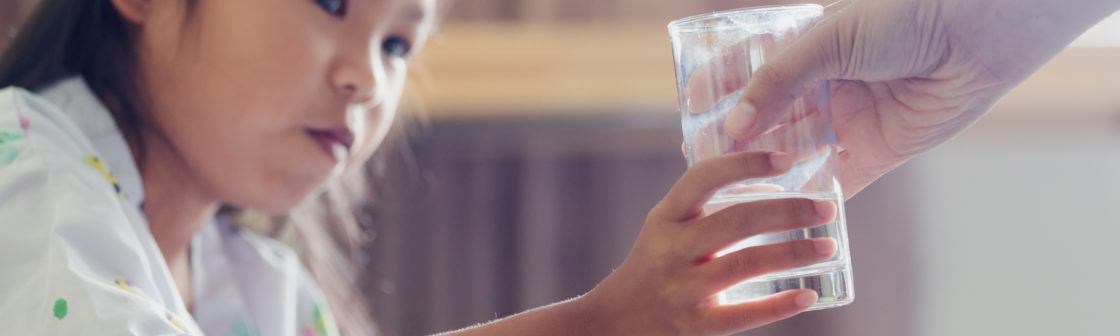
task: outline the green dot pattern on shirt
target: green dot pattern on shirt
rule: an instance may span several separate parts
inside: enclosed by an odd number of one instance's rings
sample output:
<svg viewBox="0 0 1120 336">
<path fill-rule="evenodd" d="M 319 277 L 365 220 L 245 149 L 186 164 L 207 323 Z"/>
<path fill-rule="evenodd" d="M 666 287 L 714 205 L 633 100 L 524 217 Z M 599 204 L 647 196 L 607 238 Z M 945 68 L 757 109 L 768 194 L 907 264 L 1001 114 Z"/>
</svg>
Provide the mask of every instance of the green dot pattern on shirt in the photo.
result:
<svg viewBox="0 0 1120 336">
<path fill-rule="evenodd" d="M 9 131 L 0 131 L 0 145 L 8 145 L 14 143 L 15 141 L 23 139 L 22 133 L 15 132 Z"/>
<path fill-rule="evenodd" d="M 53 313 L 55 318 L 56 317 L 59 321 L 65 318 L 68 312 L 68 304 L 65 299 L 59 298 L 54 303 Z"/>
<path fill-rule="evenodd" d="M 326 326 L 324 319 L 323 314 L 318 304 L 313 304 L 313 318 L 316 330 L 318 331 L 319 335 L 327 335 Z"/>
<path fill-rule="evenodd" d="M 12 163 L 18 156 L 20 152 L 14 143 L 23 138 L 22 134 L 20 133 L 5 131 L 0 131 L 0 165 L 6 165 Z"/>
<path fill-rule="evenodd" d="M 246 322 L 242 320 L 239 320 L 232 325 L 232 333 L 236 336 L 253 336 L 258 335 L 252 327 Z"/>
</svg>

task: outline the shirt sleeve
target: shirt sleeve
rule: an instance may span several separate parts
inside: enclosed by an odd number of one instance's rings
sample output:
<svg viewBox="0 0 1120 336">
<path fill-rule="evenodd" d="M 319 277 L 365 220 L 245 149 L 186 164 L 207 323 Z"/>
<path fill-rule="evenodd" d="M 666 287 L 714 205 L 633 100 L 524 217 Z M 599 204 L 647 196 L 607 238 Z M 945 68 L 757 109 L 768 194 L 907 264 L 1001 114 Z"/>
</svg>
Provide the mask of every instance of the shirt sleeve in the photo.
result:
<svg viewBox="0 0 1120 336">
<path fill-rule="evenodd" d="M 0 325 L 4 325 L 2 333 L 16 335 L 176 335 L 187 334 L 180 319 L 169 312 L 159 300 L 152 299 L 151 276 L 145 273 L 151 260 L 143 253 L 136 235 L 123 211 L 111 177 L 97 159 L 90 143 L 72 123 L 45 101 L 26 91 L 10 88 L 0 91 Z"/>
</svg>

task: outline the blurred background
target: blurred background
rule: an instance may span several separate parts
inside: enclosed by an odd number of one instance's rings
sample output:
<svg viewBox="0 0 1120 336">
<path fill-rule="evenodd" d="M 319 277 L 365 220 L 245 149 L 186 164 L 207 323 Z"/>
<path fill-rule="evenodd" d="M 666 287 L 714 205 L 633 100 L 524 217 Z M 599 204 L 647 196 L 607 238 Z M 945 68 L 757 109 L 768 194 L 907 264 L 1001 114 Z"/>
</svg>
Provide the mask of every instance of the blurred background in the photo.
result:
<svg viewBox="0 0 1120 336">
<path fill-rule="evenodd" d="M 364 284 L 385 335 L 419 335 L 463 327 L 578 295 L 590 289 L 624 259 L 648 212 L 684 170 L 672 59 L 665 24 L 678 17 L 777 1 L 683 0 L 468 0 L 455 2 L 440 32 L 413 66 L 405 118 L 389 150 L 381 197 L 367 210 L 375 235 Z M 1116 239 L 1120 232 L 1120 17 L 1116 16 L 1097 26 L 1001 102 L 996 109 L 965 134 L 893 172 L 846 203 L 858 298 L 848 307 L 805 314 L 745 335 L 928 336 L 953 335 L 1120 335 L 1120 303 L 1110 282 L 1120 277 Z M 1 0 L 0 32 L 10 37 L 35 0 Z"/>
</svg>

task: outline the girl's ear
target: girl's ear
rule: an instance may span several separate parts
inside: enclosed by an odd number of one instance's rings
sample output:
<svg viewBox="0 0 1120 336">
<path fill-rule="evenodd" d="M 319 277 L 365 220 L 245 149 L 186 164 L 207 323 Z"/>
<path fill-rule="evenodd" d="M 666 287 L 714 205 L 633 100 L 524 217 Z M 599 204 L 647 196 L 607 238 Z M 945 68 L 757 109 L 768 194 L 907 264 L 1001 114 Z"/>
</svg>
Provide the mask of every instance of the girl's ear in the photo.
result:
<svg viewBox="0 0 1120 336">
<path fill-rule="evenodd" d="M 151 0 L 111 0 L 112 5 L 124 19 L 136 24 L 143 24 L 149 16 L 151 5 Z"/>
</svg>

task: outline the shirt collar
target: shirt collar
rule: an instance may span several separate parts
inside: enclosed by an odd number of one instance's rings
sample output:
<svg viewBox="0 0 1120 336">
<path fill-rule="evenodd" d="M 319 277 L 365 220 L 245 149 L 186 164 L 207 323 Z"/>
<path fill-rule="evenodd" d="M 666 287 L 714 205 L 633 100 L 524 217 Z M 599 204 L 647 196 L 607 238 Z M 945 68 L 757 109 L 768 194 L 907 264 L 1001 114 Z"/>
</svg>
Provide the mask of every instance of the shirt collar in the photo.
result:
<svg viewBox="0 0 1120 336">
<path fill-rule="evenodd" d="M 144 198 L 142 181 L 135 160 L 125 139 L 110 111 L 106 108 L 81 77 L 70 77 L 39 91 L 38 94 L 51 102 L 74 121 L 82 131 L 92 142 L 99 157 L 106 163 L 111 174 L 116 177 L 125 195 L 132 204 L 138 208 Z"/>
</svg>

